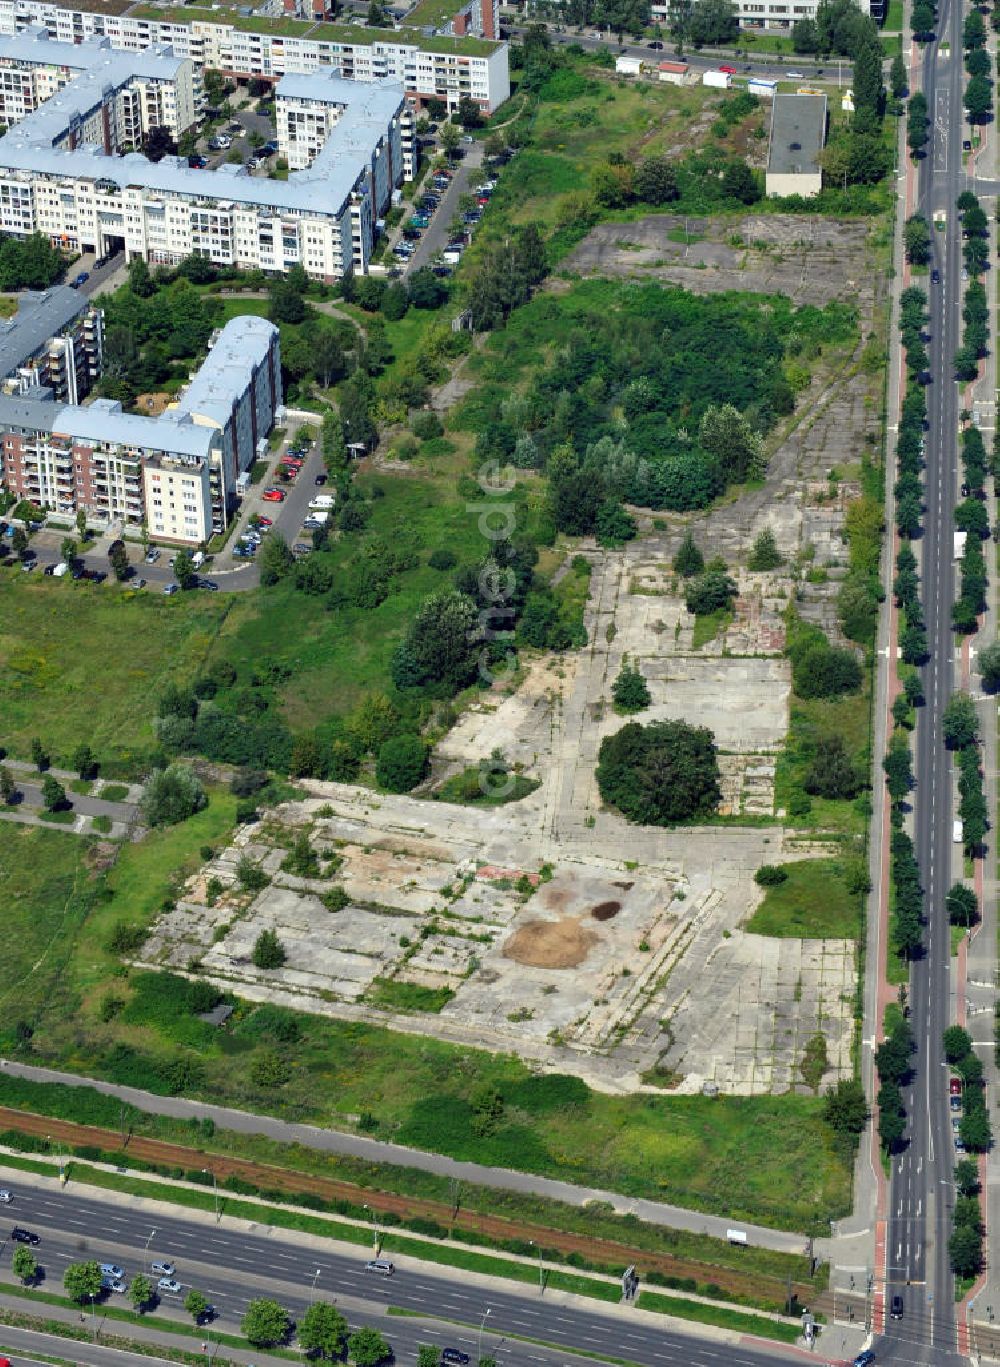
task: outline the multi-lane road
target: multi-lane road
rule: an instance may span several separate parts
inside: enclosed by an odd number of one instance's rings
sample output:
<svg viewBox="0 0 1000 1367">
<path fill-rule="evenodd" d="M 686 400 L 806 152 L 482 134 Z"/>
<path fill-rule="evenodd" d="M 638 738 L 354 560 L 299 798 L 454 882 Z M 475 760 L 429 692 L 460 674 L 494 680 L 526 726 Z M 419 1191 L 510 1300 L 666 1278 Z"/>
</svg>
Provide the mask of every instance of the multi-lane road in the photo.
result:
<svg viewBox="0 0 1000 1367">
<path fill-rule="evenodd" d="M 918 173 L 917 209 L 930 221 L 937 210 L 946 212 L 946 231 L 934 233 L 934 265 L 940 272 L 940 284 L 929 283 L 932 383 L 927 386 L 926 507 L 921 555 L 922 583 L 930 658 L 923 670 L 924 702 L 917 731 L 914 804 L 914 836 L 925 896 L 925 954 L 913 964 L 910 986 L 911 1019 L 916 1041 L 912 1084 L 903 1095 L 909 1119 L 905 1150 L 893 1159 L 890 1182 L 886 1256 L 886 1302 L 896 1293 L 903 1298 L 903 1317 L 886 1321 L 886 1340 L 879 1360 L 903 1365 L 958 1362 L 953 1279 L 948 1262 L 955 1157 L 950 1122 L 942 1032 L 950 1022 L 950 934 L 944 909 L 945 894 L 952 880 L 952 782 L 949 758 L 942 740 L 941 713 L 952 691 L 954 651 L 951 611 L 955 588 L 952 559 L 954 510 L 958 483 L 959 389 L 954 377 L 954 355 L 959 346 L 963 287 L 961 238 L 955 203 L 965 184 L 962 156 L 963 117 L 962 0 L 941 0 L 937 40 L 925 46 L 921 79 L 932 123 L 932 140 Z"/>
<path fill-rule="evenodd" d="M 455 1343 L 476 1354 L 482 1325 L 482 1351 L 512 1367 L 542 1360 L 535 1342 L 550 1345 L 563 1363 L 568 1353 L 625 1359 L 646 1367 L 774 1367 L 775 1355 L 766 1348 L 678 1334 L 629 1311 L 582 1308 L 565 1297 L 540 1293 L 537 1287 L 507 1290 L 458 1273 L 399 1258 L 393 1278 L 382 1278 L 365 1270 L 367 1253 L 263 1228 L 247 1232 L 224 1219 L 218 1225 L 134 1203 L 123 1205 L 96 1194 L 80 1194 L 13 1173 L 3 1181 L 14 1190 L 14 1202 L 2 1215 L 41 1236 L 35 1253 L 53 1290 L 60 1288 L 67 1264 L 89 1258 L 119 1263 L 129 1276 L 145 1270 L 151 1260 L 172 1260 L 184 1290 L 178 1298 L 164 1297 L 165 1310 L 172 1302 L 178 1310 L 189 1287 L 203 1291 L 220 1313 L 215 1326 L 222 1332 L 239 1332 L 239 1322 L 250 1298 L 267 1294 L 279 1300 L 294 1317 L 301 1315 L 313 1299 L 340 1300 L 352 1324 L 379 1322 L 401 1357 L 419 1342 Z M 437 1326 L 398 1316 L 380 1323 L 389 1305 L 438 1321 Z M 0 1267 L 8 1277 L 13 1247 L 9 1239 L 0 1244 Z"/>
</svg>

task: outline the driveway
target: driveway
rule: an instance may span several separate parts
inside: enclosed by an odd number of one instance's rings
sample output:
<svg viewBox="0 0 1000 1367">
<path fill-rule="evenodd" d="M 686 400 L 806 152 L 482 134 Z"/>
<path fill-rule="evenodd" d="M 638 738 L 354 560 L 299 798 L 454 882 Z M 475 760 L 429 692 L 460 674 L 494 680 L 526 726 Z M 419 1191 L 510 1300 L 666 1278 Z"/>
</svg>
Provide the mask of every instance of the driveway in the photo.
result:
<svg viewBox="0 0 1000 1367">
<path fill-rule="evenodd" d="M 430 225 L 421 238 L 405 269 L 404 273 L 429 265 L 450 240 L 450 226 L 453 219 L 459 215 L 458 204 L 461 195 L 468 191 L 473 172 L 478 171 L 482 164 L 484 152 L 482 143 L 477 143 L 473 146 L 465 149 L 466 153 L 462 160 L 454 164 L 452 178 L 437 210 L 431 220 Z"/>
</svg>

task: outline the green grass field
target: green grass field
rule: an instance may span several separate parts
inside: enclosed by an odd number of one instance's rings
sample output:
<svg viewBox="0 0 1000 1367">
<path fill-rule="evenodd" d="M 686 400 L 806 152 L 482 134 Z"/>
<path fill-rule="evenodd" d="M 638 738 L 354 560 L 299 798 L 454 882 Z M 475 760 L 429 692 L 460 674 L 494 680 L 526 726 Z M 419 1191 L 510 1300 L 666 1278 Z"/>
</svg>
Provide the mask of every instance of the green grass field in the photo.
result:
<svg viewBox="0 0 1000 1367">
<path fill-rule="evenodd" d="M 74 748 L 85 739 L 104 764 L 128 764 L 130 756 L 153 745 L 153 701 L 168 679 L 193 675 L 210 649 L 231 607 L 230 595 L 178 595 L 171 599 L 104 586 L 4 573 L 0 573 L 0 693 L 4 700 L 4 745 L 17 757 L 28 758 L 32 736 L 40 735 L 55 764 L 67 764 Z"/>
<path fill-rule="evenodd" d="M 842 865 L 836 859 L 813 859 L 788 863 L 781 866 L 788 875 L 783 883 L 766 889 L 764 901 L 744 927 L 748 931 L 766 936 L 804 938 L 857 938 L 860 932 L 860 916 L 859 897 L 849 893 L 843 876 Z"/>
</svg>

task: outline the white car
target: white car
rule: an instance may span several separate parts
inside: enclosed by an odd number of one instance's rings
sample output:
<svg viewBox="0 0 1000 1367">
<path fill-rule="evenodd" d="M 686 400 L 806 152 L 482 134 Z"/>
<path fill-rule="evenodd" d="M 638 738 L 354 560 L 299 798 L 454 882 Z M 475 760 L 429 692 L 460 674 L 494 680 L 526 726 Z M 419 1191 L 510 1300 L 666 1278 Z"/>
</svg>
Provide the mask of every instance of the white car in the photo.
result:
<svg viewBox="0 0 1000 1367">
<path fill-rule="evenodd" d="M 13 1196 L 10 1190 L 0 1188 L 0 1204 L 7 1205 L 11 1204 L 13 1200 Z"/>
<path fill-rule="evenodd" d="M 151 1265 L 151 1269 L 152 1273 L 165 1277 L 172 1277 L 176 1270 L 174 1264 L 168 1261 L 154 1261 Z"/>
<path fill-rule="evenodd" d="M 170 1277 L 163 1277 L 158 1280 L 157 1287 L 158 1291 L 166 1293 L 175 1294 L 180 1293 L 182 1289 L 181 1283 Z"/>
</svg>

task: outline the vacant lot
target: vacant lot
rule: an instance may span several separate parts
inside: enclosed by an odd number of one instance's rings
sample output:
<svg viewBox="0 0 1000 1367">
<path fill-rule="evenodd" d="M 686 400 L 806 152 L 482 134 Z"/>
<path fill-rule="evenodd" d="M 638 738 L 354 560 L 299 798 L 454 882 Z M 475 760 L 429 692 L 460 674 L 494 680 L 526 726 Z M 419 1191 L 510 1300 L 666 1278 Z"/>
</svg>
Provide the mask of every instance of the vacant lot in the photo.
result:
<svg viewBox="0 0 1000 1367">
<path fill-rule="evenodd" d="M 783 883 L 767 888 L 763 902 L 746 925 L 747 931 L 765 936 L 856 939 L 860 930 L 860 908 L 858 895 L 849 893 L 842 862 L 832 859 L 796 861 L 782 866 L 787 876 Z"/>
<path fill-rule="evenodd" d="M 210 650 L 232 605 L 230 596 L 182 595 L 169 599 L 102 586 L 3 572 L 0 576 L 0 693 L 3 697 L 3 742 L 14 755 L 28 758 L 32 736 L 40 736 L 56 763 L 66 762 L 76 746 L 85 739 L 104 762 L 128 766 L 130 759 L 153 744 L 154 699 L 168 680 L 193 676 Z"/>
<path fill-rule="evenodd" d="M 0 824 L 0 879 L 4 908 L 5 943 L 0 962 L 0 997 L 8 1023 L 16 1013 L 20 1001 L 18 989 L 33 971 L 42 972 L 53 947 L 72 942 L 90 903 L 84 894 L 88 880 L 85 865 L 89 844 L 69 833 L 4 822 Z"/>
</svg>

